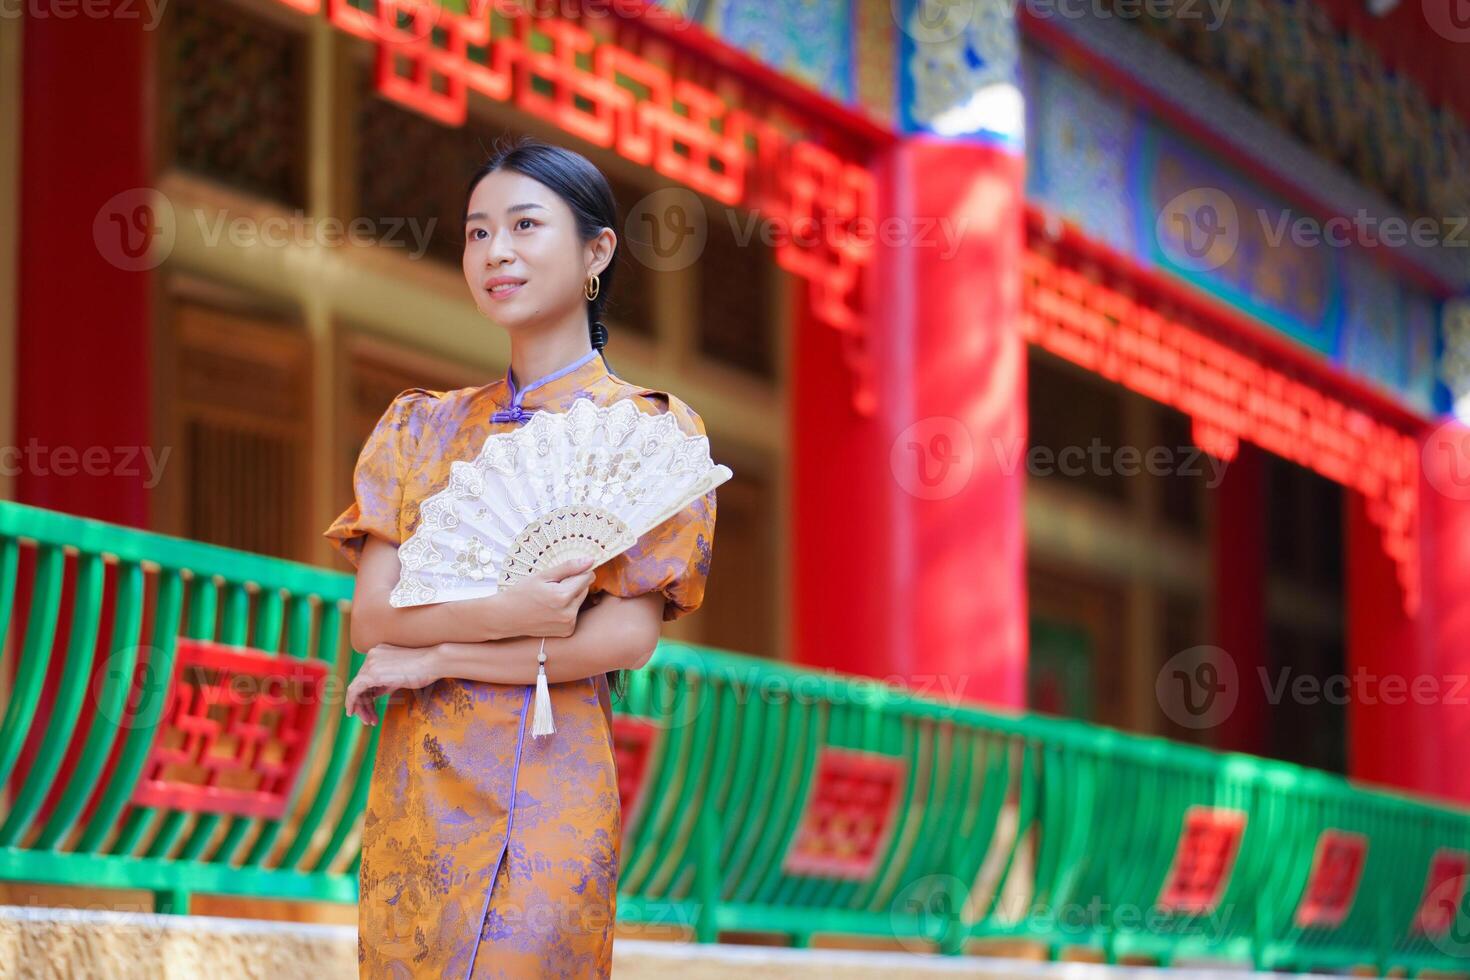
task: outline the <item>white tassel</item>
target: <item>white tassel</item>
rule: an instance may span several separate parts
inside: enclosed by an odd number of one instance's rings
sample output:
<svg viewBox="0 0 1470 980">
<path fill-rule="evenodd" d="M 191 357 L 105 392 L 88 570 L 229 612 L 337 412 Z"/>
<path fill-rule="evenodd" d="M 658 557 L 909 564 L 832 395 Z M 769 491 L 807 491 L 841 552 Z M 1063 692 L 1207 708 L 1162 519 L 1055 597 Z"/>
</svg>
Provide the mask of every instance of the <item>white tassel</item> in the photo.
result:
<svg viewBox="0 0 1470 980">
<path fill-rule="evenodd" d="M 545 667 L 546 656 L 545 651 L 545 638 L 543 638 L 538 656 L 539 667 L 537 676 L 532 731 L 533 738 L 553 733 L 555 731 Z"/>
</svg>

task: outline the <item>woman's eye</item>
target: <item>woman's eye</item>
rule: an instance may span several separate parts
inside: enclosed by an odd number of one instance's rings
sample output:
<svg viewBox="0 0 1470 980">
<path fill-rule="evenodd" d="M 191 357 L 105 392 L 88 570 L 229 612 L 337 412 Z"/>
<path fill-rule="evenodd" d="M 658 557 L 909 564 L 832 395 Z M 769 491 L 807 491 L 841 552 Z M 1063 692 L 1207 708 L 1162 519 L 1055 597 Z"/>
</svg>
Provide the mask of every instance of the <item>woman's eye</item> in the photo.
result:
<svg viewBox="0 0 1470 980">
<path fill-rule="evenodd" d="M 517 223 L 517 228 L 520 229 L 523 224 L 525 225 L 534 226 L 536 222 L 532 219 L 528 218 L 521 218 Z"/>
<path fill-rule="evenodd" d="M 472 240 L 477 240 L 480 236 L 484 234 L 484 230 L 476 228 L 469 231 L 469 238 Z"/>
</svg>

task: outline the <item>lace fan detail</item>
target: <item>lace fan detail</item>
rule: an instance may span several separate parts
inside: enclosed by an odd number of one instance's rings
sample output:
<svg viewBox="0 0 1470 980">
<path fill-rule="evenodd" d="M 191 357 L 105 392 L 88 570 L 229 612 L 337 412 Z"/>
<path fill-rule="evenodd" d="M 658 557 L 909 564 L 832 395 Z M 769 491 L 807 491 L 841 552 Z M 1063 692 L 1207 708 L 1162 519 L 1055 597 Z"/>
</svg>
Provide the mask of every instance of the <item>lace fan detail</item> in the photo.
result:
<svg viewBox="0 0 1470 980">
<path fill-rule="evenodd" d="M 540 570 L 572 558 L 589 557 L 599 565 L 635 544 L 638 538 L 733 476 L 729 468 L 711 461 L 707 437 L 685 433 L 671 414 L 648 415 L 627 399 L 600 407 L 587 398 L 578 398 L 565 414 L 539 410 L 518 430 L 490 435 L 473 461 L 454 460 L 447 485 L 422 502 L 416 530 L 398 550 L 402 573 L 389 601 L 399 607 L 487 596 Z"/>
</svg>

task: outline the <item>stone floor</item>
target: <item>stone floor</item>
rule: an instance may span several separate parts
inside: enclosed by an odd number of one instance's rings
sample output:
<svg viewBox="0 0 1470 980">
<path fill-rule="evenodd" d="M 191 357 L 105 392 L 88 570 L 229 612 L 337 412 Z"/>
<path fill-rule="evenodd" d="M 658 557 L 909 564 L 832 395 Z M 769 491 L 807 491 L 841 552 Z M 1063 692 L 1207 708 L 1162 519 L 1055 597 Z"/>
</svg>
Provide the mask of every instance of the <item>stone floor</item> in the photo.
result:
<svg viewBox="0 0 1470 980">
<path fill-rule="evenodd" d="M 350 926 L 199 916 L 161 916 L 154 913 L 0 906 L 0 978 L 97 978 L 101 980 L 193 980 L 218 977 L 269 980 L 347 980 L 356 976 L 354 929 Z M 680 980 L 823 980 L 836 976 L 873 980 L 918 980 L 933 977 L 997 980 L 1242 980 L 1248 971 L 1200 966 L 1165 970 L 1149 967 L 1111 967 L 1085 962 L 1046 962 L 1003 956 L 944 957 L 915 953 L 818 948 L 801 950 L 760 946 L 619 938 L 615 947 L 615 975 L 619 980 L 676 977 Z"/>
</svg>

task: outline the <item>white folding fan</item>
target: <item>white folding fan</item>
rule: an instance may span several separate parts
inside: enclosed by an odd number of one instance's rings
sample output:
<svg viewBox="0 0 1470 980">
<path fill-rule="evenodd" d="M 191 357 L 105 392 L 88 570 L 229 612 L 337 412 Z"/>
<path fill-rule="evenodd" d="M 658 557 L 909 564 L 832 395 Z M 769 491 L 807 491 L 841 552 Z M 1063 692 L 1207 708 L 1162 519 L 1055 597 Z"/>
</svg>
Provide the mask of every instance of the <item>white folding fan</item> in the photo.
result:
<svg viewBox="0 0 1470 980">
<path fill-rule="evenodd" d="M 711 462 L 707 437 L 684 434 L 671 414 L 648 415 L 626 399 L 601 408 L 586 397 L 576 399 L 566 414 L 539 410 L 520 429 L 488 437 L 475 460 L 451 462 L 448 485 L 421 503 L 419 525 L 398 550 L 402 573 L 389 601 L 395 608 L 489 596 L 536 572 L 569 559 L 591 557 L 598 566 L 632 546 L 642 536 L 733 475 L 729 467 Z"/>
<path fill-rule="evenodd" d="M 565 414 L 539 410 L 518 430 L 489 436 L 474 461 L 453 461 L 447 486 L 421 503 L 418 527 L 398 551 L 402 573 L 389 599 L 392 606 L 403 607 L 489 596 L 536 572 L 574 558 L 591 557 L 596 567 L 631 547 L 640 537 L 731 477 L 730 468 L 711 462 L 707 437 L 685 435 L 671 414 L 647 415 L 625 398 L 603 408 L 580 397 Z M 542 638 L 531 734 L 538 736 L 554 733 Z"/>
</svg>

